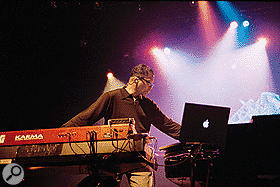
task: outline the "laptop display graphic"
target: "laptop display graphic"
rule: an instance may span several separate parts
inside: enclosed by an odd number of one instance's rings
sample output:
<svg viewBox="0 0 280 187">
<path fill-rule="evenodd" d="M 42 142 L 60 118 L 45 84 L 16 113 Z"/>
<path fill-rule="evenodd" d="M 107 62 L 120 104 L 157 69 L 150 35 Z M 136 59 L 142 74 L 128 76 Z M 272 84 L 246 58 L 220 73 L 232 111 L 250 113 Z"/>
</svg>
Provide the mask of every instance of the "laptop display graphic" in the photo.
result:
<svg viewBox="0 0 280 187">
<path fill-rule="evenodd" d="M 226 107 L 208 105 L 200 104 L 189 103 L 185 103 L 184 112 L 182 122 L 182 127 L 180 135 L 180 142 L 184 144 L 189 143 L 197 142 L 201 143 L 205 143 L 213 146 L 218 149 L 225 149 L 227 130 L 227 126 L 230 112 L 230 108 Z"/>
</svg>

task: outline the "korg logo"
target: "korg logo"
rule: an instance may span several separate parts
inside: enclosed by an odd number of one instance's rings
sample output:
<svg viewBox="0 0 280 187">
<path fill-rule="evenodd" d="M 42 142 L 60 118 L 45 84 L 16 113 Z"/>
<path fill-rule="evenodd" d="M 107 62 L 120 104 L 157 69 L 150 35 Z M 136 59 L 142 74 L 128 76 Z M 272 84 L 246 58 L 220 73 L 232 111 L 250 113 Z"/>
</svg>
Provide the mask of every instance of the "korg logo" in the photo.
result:
<svg viewBox="0 0 280 187">
<path fill-rule="evenodd" d="M 0 143 L 4 143 L 5 137 L 7 135 L 0 135 Z"/>
</svg>

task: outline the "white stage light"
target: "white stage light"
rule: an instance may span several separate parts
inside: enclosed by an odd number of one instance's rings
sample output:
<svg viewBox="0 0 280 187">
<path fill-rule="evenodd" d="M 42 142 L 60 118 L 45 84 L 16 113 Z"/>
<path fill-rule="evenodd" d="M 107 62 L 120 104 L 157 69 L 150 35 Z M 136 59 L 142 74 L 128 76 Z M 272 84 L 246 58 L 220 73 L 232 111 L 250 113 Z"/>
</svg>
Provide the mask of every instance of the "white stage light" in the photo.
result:
<svg viewBox="0 0 280 187">
<path fill-rule="evenodd" d="M 165 48 L 164 51 L 165 54 L 169 55 L 171 51 L 169 48 Z"/>
<path fill-rule="evenodd" d="M 162 51 L 156 47 L 152 49 L 153 56 L 154 55 L 157 57 L 162 57 L 160 56 L 164 55 Z"/>
<path fill-rule="evenodd" d="M 238 23 L 235 21 L 234 21 L 230 23 L 230 29 L 236 29 L 238 27 Z"/>
<path fill-rule="evenodd" d="M 249 25 L 249 21 L 245 20 L 243 23 L 243 25 L 244 27 L 248 27 Z"/>
<path fill-rule="evenodd" d="M 258 41 L 258 43 L 263 44 L 261 45 L 266 46 L 268 42 L 269 41 L 265 38 L 259 38 Z"/>
<path fill-rule="evenodd" d="M 107 75 L 108 79 L 109 79 L 113 77 L 113 75 L 110 71 Z"/>
</svg>

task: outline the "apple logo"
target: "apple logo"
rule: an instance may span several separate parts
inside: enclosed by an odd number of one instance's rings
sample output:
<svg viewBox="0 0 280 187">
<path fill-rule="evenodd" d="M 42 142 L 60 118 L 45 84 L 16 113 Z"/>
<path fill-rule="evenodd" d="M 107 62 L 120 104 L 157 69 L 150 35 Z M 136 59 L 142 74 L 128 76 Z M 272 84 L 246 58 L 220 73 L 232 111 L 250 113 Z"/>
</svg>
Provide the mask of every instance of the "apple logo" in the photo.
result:
<svg viewBox="0 0 280 187">
<path fill-rule="evenodd" d="M 209 126 L 209 120 L 208 119 L 203 122 L 203 126 L 204 128 L 208 128 Z"/>
</svg>

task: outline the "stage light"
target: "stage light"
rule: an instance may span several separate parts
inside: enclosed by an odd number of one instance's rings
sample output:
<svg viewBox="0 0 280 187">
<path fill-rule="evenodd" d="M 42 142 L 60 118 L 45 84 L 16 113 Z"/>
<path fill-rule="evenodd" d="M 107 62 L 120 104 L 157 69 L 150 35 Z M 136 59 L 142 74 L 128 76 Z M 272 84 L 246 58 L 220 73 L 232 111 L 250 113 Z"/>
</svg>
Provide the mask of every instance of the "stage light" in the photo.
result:
<svg viewBox="0 0 280 187">
<path fill-rule="evenodd" d="M 258 43 L 264 45 L 262 46 L 266 46 L 268 42 L 269 41 L 265 38 L 259 38 L 258 41 Z"/>
<path fill-rule="evenodd" d="M 205 42 L 210 48 L 217 40 L 217 36 L 221 34 L 219 30 L 214 28 L 217 28 L 218 24 L 218 20 L 216 16 L 216 12 L 215 14 L 213 8 L 210 3 L 211 2 L 205 1 L 197 1 L 199 13 L 200 18 L 199 20 L 200 26 L 200 30 L 204 33 L 199 33 L 202 34 L 206 37 L 203 37 L 205 41 Z"/>
<path fill-rule="evenodd" d="M 107 75 L 108 79 L 109 79 L 113 77 L 113 75 L 110 71 Z"/>
<path fill-rule="evenodd" d="M 115 77 L 113 75 L 110 71 L 107 75 L 107 76 L 110 75 L 112 76 L 110 78 L 108 77 L 106 85 L 103 92 L 105 93 L 106 92 L 117 89 L 117 88 L 121 88 L 126 85 L 121 81 Z"/>
<path fill-rule="evenodd" d="M 157 56 L 161 56 L 162 52 L 160 51 L 161 50 L 156 47 L 152 49 L 152 51 L 153 55 Z"/>
<path fill-rule="evenodd" d="M 248 27 L 249 25 L 249 21 L 245 20 L 243 23 L 243 25 L 244 27 Z"/>
<path fill-rule="evenodd" d="M 231 31 L 232 29 L 236 29 L 238 27 L 238 23 L 235 21 L 234 21 L 230 23 L 230 27 Z"/>
<path fill-rule="evenodd" d="M 102 7 L 103 3 L 101 2 L 97 2 L 97 0 L 94 4 L 94 9 L 101 10 L 102 10 Z"/>
<path fill-rule="evenodd" d="M 164 51 L 165 54 L 169 55 L 171 51 L 169 48 L 165 48 Z"/>
<path fill-rule="evenodd" d="M 164 61 L 166 61 L 166 53 L 165 55 L 164 50 L 160 50 L 160 49 L 156 47 L 152 49 L 152 52 L 155 57 L 159 60 L 163 62 Z"/>
<path fill-rule="evenodd" d="M 258 41 L 261 43 L 266 44 L 266 42 L 267 42 L 265 38 L 260 38 Z"/>
<path fill-rule="evenodd" d="M 241 22 L 243 20 L 241 16 L 240 12 L 231 2 L 227 1 L 217 1 L 217 4 L 221 12 L 221 14 L 225 21 L 229 23 L 230 22 L 235 20 L 236 21 Z"/>
</svg>

